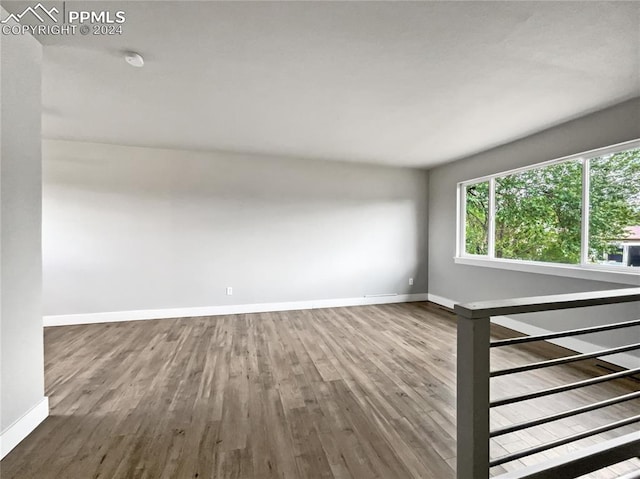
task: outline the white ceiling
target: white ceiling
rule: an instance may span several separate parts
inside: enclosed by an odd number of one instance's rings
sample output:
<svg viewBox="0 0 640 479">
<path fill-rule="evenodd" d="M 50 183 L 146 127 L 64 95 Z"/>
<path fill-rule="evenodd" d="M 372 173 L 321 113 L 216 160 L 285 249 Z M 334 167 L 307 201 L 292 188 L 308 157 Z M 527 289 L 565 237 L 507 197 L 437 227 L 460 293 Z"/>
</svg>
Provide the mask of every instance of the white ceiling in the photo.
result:
<svg viewBox="0 0 640 479">
<path fill-rule="evenodd" d="M 43 126 L 45 137 L 160 147 L 251 152 L 275 155 L 427 167 L 463 157 L 640 95 L 640 2 L 155 2 L 88 2 L 91 9 L 125 10 L 124 35 L 112 37 L 44 37 Z M 147 62 L 143 69 L 132 68 L 123 61 L 122 50 L 138 50 Z"/>
</svg>

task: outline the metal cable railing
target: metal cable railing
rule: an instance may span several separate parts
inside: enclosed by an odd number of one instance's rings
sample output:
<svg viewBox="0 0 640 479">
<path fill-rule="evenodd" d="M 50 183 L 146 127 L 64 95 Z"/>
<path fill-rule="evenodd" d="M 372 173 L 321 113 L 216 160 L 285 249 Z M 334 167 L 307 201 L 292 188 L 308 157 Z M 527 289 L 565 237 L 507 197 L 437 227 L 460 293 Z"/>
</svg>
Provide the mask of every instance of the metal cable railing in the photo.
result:
<svg viewBox="0 0 640 479">
<path fill-rule="evenodd" d="M 494 371 L 490 372 L 490 377 L 495 377 L 529 371 L 557 365 L 567 364 L 573 362 L 580 361 L 588 359 L 604 357 L 609 355 L 621 353 L 630 351 L 640 349 L 640 343 L 636 343 L 631 345 L 597 351 L 598 352 L 574 355 L 551 360 L 544 361 L 523 366 Z"/>
<path fill-rule="evenodd" d="M 489 466 L 493 467 L 541 452 L 563 445 L 605 432 L 632 424 L 640 421 L 640 414 L 629 418 L 628 418 L 572 435 L 534 447 L 529 448 L 522 451 L 504 456 L 489 462 Z"/>
<path fill-rule="evenodd" d="M 489 348 L 507 346 L 640 326 L 640 320 L 629 321 L 567 331 L 490 342 L 489 332 L 491 316 L 526 313 L 640 301 L 640 287 L 620 290 L 495 301 L 454 306 L 458 319 L 458 479 L 480 479 L 489 477 L 489 468 L 497 466 L 602 433 L 640 422 L 640 415 L 629 417 L 491 460 L 489 456 L 489 439 L 640 398 L 640 391 L 622 395 L 529 421 L 502 427 L 491 431 L 489 427 L 489 409 L 573 390 L 640 374 L 640 368 L 628 369 L 580 381 L 489 401 L 489 378 L 504 376 L 632 351 L 640 349 L 640 342 L 589 353 L 573 355 L 505 369 L 490 371 Z M 520 474 L 509 473 L 501 477 L 570 479 L 576 471 L 584 471 L 582 475 L 639 455 L 640 432 L 617 440 L 614 445 L 609 441 L 585 456 L 571 456 L 572 467 L 566 467 L 566 462 L 559 460 L 549 461 L 548 467 L 538 466 Z"/>
<path fill-rule="evenodd" d="M 530 421 L 525 422 L 503 427 L 490 431 L 490 438 L 496 437 L 529 428 L 588 412 L 627 401 L 640 398 L 640 391 L 631 393 L 576 408 L 560 413 L 553 414 Z"/>
<path fill-rule="evenodd" d="M 640 319 L 630 321 L 615 323 L 603 326 L 582 328 L 562 332 L 520 337 L 494 341 L 490 343 L 490 348 L 507 346 L 545 340 L 582 335 L 586 334 L 603 332 L 613 330 L 635 326 L 640 326 Z"/>
<path fill-rule="evenodd" d="M 635 368 L 631 370 L 625 370 L 615 373 L 604 375 L 589 379 L 541 390 L 536 392 L 513 396 L 489 402 L 491 407 L 496 407 L 537 398 L 568 391 L 617 379 L 640 374 L 640 368 Z"/>
</svg>

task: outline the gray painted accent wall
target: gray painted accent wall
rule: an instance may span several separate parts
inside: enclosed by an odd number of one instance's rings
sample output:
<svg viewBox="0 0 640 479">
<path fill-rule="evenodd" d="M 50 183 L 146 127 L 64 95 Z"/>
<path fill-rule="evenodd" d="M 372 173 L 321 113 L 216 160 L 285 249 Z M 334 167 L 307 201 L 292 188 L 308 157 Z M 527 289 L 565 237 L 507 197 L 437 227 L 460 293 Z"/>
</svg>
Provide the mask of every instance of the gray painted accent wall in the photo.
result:
<svg viewBox="0 0 640 479">
<path fill-rule="evenodd" d="M 1 294 L 0 321 L 1 366 L 0 415 L 0 430 L 4 430 L 41 401 L 44 395 L 43 338 L 41 290 L 42 280 L 41 255 L 41 72 L 42 46 L 29 35 L 2 35 L 0 42 L 0 100 L 2 120 L 0 124 L 0 242 L 0 290 Z"/>
<path fill-rule="evenodd" d="M 456 235 L 456 186 L 458 182 L 500 172 L 634 139 L 640 138 L 640 99 L 635 99 L 616 106 L 564 124 L 498 148 L 431 170 L 429 182 L 429 293 L 459 302 L 610 289 L 629 285 L 617 284 L 547 275 L 495 269 L 454 263 Z M 599 324 L 605 321 L 640 318 L 640 308 L 637 303 L 603 308 L 532 315 L 513 317 L 551 331 Z M 606 346 L 620 344 L 626 333 L 616 332 L 594 336 L 586 336 L 581 339 Z M 640 275 L 634 284 L 640 284 Z"/>
<path fill-rule="evenodd" d="M 393 293 L 427 293 L 427 172 L 420 170 L 248 155 L 157 149 L 52 140 L 44 140 L 44 200 L 43 225 L 44 315 L 54 315 L 346 298 Z M 233 296 L 227 296 L 224 288 L 233 287 Z"/>
</svg>

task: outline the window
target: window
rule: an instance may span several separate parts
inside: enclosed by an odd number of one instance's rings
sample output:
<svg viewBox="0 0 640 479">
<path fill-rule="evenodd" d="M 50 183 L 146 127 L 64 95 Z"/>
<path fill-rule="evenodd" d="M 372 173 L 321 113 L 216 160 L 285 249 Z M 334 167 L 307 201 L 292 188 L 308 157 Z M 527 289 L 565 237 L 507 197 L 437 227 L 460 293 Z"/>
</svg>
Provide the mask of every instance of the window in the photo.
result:
<svg viewBox="0 0 640 479">
<path fill-rule="evenodd" d="M 588 262 L 592 264 L 606 264 L 622 266 L 639 266 L 636 252 L 640 246 L 640 147 L 594 158 L 589 161 L 589 223 Z"/>
<path fill-rule="evenodd" d="M 580 263 L 582 164 L 578 159 L 496 178 L 495 239 L 495 257 L 499 258 L 574 264 Z"/>
<path fill-rule="evenodd" d="M 458 258 L 475 258 L 496 261 L 565 265 L 589 268 L 612 268 L 619 269 L 640 268 L 640 141 L 635 141 L 517 170 L 465 182 L 459 184 L 461 222 L 458 246 Z"/>
<path fill-rule="evenodd" d="M 489 182 L 483 182 L 466 186 L 466 232 L 465 251 L 469 254 L 484 255 L 488 254 L 489 211 Z"/>
</svg>

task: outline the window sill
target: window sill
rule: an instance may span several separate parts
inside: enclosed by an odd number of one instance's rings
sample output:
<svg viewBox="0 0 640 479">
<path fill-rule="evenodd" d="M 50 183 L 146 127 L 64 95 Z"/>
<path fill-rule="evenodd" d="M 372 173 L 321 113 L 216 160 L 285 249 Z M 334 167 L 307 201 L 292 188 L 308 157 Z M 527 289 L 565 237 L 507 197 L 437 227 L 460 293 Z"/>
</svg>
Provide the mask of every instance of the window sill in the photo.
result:
<svg viewBox="0 0 640 479">
<path fill-rule="evenodd" d="M 454 257 L 454 263 L 459 264 L 477 266 L 508 270 L 575 278 L 590 280 L 633 285 L 640 285 L 640 268 L 635 268 L 630 271 L 625 271 L 615 270 L 609 267 L 593 266 L 585 266 L 535 262 L 464 256 L 465 257 Z"/>
</svg>

